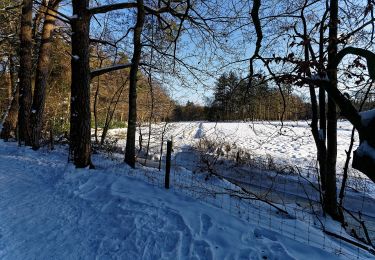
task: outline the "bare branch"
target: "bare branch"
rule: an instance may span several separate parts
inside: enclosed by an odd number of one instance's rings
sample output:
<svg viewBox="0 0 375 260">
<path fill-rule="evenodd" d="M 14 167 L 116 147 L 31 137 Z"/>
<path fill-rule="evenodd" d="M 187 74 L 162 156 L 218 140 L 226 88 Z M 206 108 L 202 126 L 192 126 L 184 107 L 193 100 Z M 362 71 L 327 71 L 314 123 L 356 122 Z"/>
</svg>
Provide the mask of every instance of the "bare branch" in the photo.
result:
<svg viewBox="0 0 375 260">
<path fill-rule="evenodd" d="M 93 15 L 102 13 L 106 13 L 112 11 L 123 9 L 135 8 L 137 7 L 137 3 L 135 2 L 129 2 L 125 3 L 120 3 L 108 5 L 106 5 L 90 8 L 88 10 L 92 16 Z"/>
<path fill-rule="evenodd" d="M 105 40 L 99 39 L 90 39 L 90 43 L 97 43 L 101 44 L 108 45 L 115 47 L 116 47 L 116 44 L 110 42 Z"/>
<path fill-rule="evenodd" d="M 104 74 L 107 73 L 123 69 L 130 68 L 132 64 L 130 63 L 126 64 L 120 64 L 108 67 L 97 69 L 92 70 L 91 73 L 91 79 Z"/>
</svg>

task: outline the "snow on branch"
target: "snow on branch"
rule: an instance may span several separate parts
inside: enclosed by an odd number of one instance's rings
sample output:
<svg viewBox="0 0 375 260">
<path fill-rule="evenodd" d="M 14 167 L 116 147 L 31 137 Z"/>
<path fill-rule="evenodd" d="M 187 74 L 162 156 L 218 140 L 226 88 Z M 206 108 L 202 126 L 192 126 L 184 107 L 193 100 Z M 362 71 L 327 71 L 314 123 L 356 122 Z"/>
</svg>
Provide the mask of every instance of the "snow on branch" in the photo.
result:
<svg viewBox="0 0 375 260">
<path fill-rule="evenodd" d="M 362 123 L 366 128 L 375 118 L 375 109 L 371 109 L 373 110 L 364 111 L 359 113 L 361 117 Z"/>
<path fill-rule="evenodd" d="M 97 43 L 105 45 L 109 45 L 113 47 L 116 47 L 116 44 L 114 43 L 112 43 L 108 41 L 100 39 L 96 39 L 90 38 L 90 42 L 93 43 Z"/>
<path fill-rule="evenodd" d="M 358 156 L 366 156 L 370 158 L 374 161 L 375 161 L 375 148 L 369 145 L 367 141 L 363 141 L 359 146 L 357 150 L 356 151 Z"/>
<path fill-rule="evenodd" d="M 375 148 L 366 140 L 360 144 L 358 148 L 354 153 L 352 164 L 352 167 L 362 172 L 374 182 L 375 182 L 375 175 L 374 171 L 375 163 Z"/>
</svg>

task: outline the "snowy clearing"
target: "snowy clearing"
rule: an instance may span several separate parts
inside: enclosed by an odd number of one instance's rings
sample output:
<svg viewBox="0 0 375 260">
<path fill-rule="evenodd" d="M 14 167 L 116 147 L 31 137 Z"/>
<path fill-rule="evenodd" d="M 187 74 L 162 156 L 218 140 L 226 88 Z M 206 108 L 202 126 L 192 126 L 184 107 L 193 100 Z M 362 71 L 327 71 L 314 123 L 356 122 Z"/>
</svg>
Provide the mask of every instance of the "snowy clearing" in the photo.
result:
<svg viewBox="0 0 375 260">
<path fill-rule="evenodd" d="M 232 196 L 246 197 L 250 196 L 252 200 L 261 200 L 279 205 L 280 208 L 301 221 L 307 221 L 322 230 L 327 229 L 331 224 L 324 219 L 321 206 L 316 158 L 316 150 L 308 122 L 284 122 L 282 128 L 280 122 L 222 122 L 218 123 L 204 122 L 175 123 L 152 125 L 149 159 L 146 163 L 145 155 L 148 127 L 143 127 L 137 132 L 142 133 L 143 146 L 137 161 L 157 169 L 160 155 L 161 140 L 164 140 L 164 152 L 166 139 L 173 139 L 174 144 L 173 163 L 175 168 L 189 169 L 191 172 L 219 176 L 245 190 L 243 195 L 232 194 Z M 346 184 L 343 202 L 346 229 L 334 227 L 335 232 L 345 237 L 350 235 L 369 241 L 375 239 L 375 212 L 372 206 L 375 202 L 375 185 L 363 175 L 349 167 L 349 177 Z M 337 192 L 339 196 L 343 174 L 343 166 L 346 159 L 345 151 L 349 145 L 352 128 L 351 124 L 346 121 L 339 121 L 338 132 Z M 114 144 L 121 149 L 125 146 L 124 139 L 126 132 L 120 129 L 112 129 L 110 133 L 110 140 L 115 140 Z M 271 224 L 269 212 L 260 207 L 255 209 L 263 217 L 254 216 L 267 227 L 276 231 Z M 247 203 L 237 202 L 238 215 L 250 215 L 246 209 L 253 202 L 249 201 Z M 301 241 L 309 241 L 309 236 L 306 240 L 302 235 L 308 233 L 309 225 L 307 229 L 302 228 L 299 233 Z M 317 242 L 316 246 L 326 248 L 324 242 Z M 284 232 L 283 235 L 291 235 L 295 239 L 295 233 Z M 224 193 L 228 193 L 227 189 L 220 187 Z M 193 191 L 192 196 L 201 199 Z M 284 220 L 279 220 L 280 225 L 285 224 Z M 212 204 L 222 207 L 217 201 Z M 200 186 L 199 181 L 195 180 L 195 185 Z M 238 154 L 242 157 L 237 164 Z M 207 188 L 215 191 L 216 186 Z M 255 219 L 253 214 L 249 218 Z M 355 141 L 354 148 L 358 147 Z M 166 156 L 163 152 L 163 161 Z M 320 240 L 326 239 L 322 236 Z M 191 183 L 185 186 L 194 185 Z M 228 206 L 229 211 L 233 210 Z M 365 224 L 364 228 L 361 223 Z"/>
<path fill-rule="evenodd" d="M 165 128 L 164 139 L 173 138 L 175 152 L 181 151 L 187 146 L 196 146 L 201 139 L 212 140 L 220 144 L 228 144 L 231 150 L 227 153 L 232 154 L 239 149 L 243 149 L 255 157 L 270 158 L 278 163 L 288 165 L 295 165 L 301 167 L 316 167 L 316 149 L 314 140 L 311 134 L 311 129 L 307 121 L 298 121 L 294 122 L 288 121 L 284 122 L 282 127 L 280 122 L 253 121 L 255 122 L 183 122 L 153 125 L 152 128 L 151 149 L 153 154 L 160 155 L 160 149 L 161 137 L 164 126 Z M 352 126 L 348 121 L 339 121 L 338 124 L 337 170 L 338 174 L 342 174 L 346 156 L 345 149 L 347 151 L 350 141 Z M 121 148 L 125 147 L 126 129 L 113 129 L 109 131 L 110 138 L 117 140 L 117 146 Z M 147 127 L 142 127 L 143 141 L 143 147 L 147 142 L 147 135 L 148 131 Z M 356 134 L 353 150 L 357 149 L 358 143 L 358 137 Z M 349 171 L 356 175 L 361 174 L 354 170 Z"/>
<path fill-rule="evenodd" d="M 220 209 L 185 196 L 174 189 L 166 191 L 136 179 L 148 172 L 159 173 L 149 169 L 132 170 L 122 163 L 106 160 L 99 154 L 93 158 L 98 170 L 78 169 L 67 163 L 67 149 L 63 147 L 52 152 L 44 151 L 35 152 L 28 148 L 19 148 L 13 143 L 0 143 L 0 258 L 5 259 L 306 259 L 325 259 L 346 258 L 344 253 L 371 259 L 370 255 L 358 254 L 357 249 L 349 246 L 341 246 L 341 242 L 327 241 L 340 247 L 341 253 L 334 254 L 296 241 L 233 216 Z M 311 230 L 310 240 L 319 239 L 319 230 Z"/>
</svg>

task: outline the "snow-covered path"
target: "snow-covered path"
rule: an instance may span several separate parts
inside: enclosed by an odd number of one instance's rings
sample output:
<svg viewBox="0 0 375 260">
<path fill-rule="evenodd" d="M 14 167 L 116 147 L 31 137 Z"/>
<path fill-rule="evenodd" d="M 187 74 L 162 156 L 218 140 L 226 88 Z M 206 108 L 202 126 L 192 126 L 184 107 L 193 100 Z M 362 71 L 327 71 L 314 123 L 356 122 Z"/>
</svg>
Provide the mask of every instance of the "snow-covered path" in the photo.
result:
<svg viewBox="0 0 375 260">
<path fill-rule="evenodd" d="M 34 152 L 26 148 L 20 148 L 13 144 L 0 143 L 0 259 L 7 259 L 303 259 L 307 256 L 311 259 L 333 259 L 338 257 L 321 250 L 289 239 L 281 235 L 249 224 L 218 209 L 178 194 L 172 190 L 166 191 L 130 177 L 125 176 L 131 170 L 124 165 L 107 161 L 100 157 L 96 157 L 97 170 L 77 170 L 66 163 L 66 151 L 59 149 L 51 153 L 45 152 Z M 134 174 L 141 174 L 141 170 L 137 170 Z"/>
</svg>

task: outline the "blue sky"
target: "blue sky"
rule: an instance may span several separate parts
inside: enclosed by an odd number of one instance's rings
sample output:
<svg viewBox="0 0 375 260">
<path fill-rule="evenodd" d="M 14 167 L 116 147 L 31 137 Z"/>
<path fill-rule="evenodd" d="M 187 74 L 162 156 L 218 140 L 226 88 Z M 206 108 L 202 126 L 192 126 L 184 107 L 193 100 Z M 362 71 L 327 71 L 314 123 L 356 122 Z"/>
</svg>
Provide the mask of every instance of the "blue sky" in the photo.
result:
<svg viewBox="0 0 375 260">
<path fill-rule="evenodd" d="M 212 37 L 202 34 L 196 34 L 200 31 L 189 30 L 182 35 L 178 44 L 177 52 L 177 56 L 192 67 L 195 75 L 188 72 L 186 68 L 180 67 L 180 75 L 175 76 L 170 73 L 158 75 L 154 74 L 155 79 L 162 83 L 170 93 L 173 98 L 180 103 L 185 103 L 189 100 L 195 103 L 204 104 L 207 98 L 212 97 L 212 92 L 216 79 L 223 73 L 232 70 L 244 77 L 248 73 L 249 59 L 253 52 L 255 39 L 254 34 L 254 30 L 249 18 L 249 12 L 251 9 L 251 1 L 211 0 L 205 2 L 209 3 L 214 10 L 206 9 L 203 6 L 199 11 L 203 12 L 208 17 L 216 15 L 234 16 L 236 15 L 241 16 L 241 19 L 236 18 L 232 24 L 224 23 L 217 23 L 213 22 L 210 24 L 215 32 L 218 42 L 216 46 L 212 44 Z M 266 57 L 270 57 L 274 53 L 283 56 L 293 51 L 289 46 L 291 38 L 289 34 L 294 32 L 286 30 L 284 36 L 278 36 L 284 23 L 297 22 L 297 27 L 300 31 L 300 21 L 297 17 L 292 19 L 280 19 L 273 21 L 270 19 L 262 20 L 262 24 L 268 23 L 264 33 L 267 34 L 267 41 L 262 45 L 271 44 L 264 49 L 268 50 L 262 54 Z M 262 6 L 267 9 L 267 14 L 272 15 L 283 10 L 296 8 L 298 6 L 288 6 L 286 2 L 271 1 L 264 1 Z M 315 22 L 321 20 L 321 13 L 324 8 L 320 3 L 316 3 L 308 12 L 309 26 L 314 26 Z M 134 21 L 127 21 L 126 26 L 118 27 L 115 23 L 113 28 L 120 28 L 118 32 L 112 33 L 122 35 L 126 28 L 134 23 Z M 125 43 L 125 51 L 131 55 L 132 48 L 131 43 L 131 33 Z M 64 6 L 61 11 L 71 16 L 71 11 L 69 6 Z M 93 18 L 92 23 L 92 31 L 100 29 L 98 24 Z M 149 55 L 150 50 L 144 47 L 144 56 Z M 298 89 L 301 95 L 306 95 L 306 89 Z M 298 53 L 301 49 L 298 45 L 294 48 Z M 119 0 L 112 0 L 111 3 L 120 2 L 124 2 Z M 223 37 L 222 32 L 224 32 L 229 36 Z M 343 24 L 340 29 L 341 30 L 347 26 Z M 237 60 L 245 60 L 242 62 L 233 62 Z M 98 20 L 101 20 L 102 16 L 97 16 Z M 262 12 L 261 17 L 267 15 Z M 203 70 L 201 73 L 196 68 Z M 258 66 L 263 64 L 258 62 Z M 99 3 L 104 1 L 98 0 Z"/>
<path fill-rule="evenodd" d="M 159 82 L 165 82 L 164 86 L 168 89 L 172 97 L 178 102 L 183 104 L 189 101 L 200 104 L 204 104 L 208 98 L 212 97 L 212 88 L 214 87 L 216 79 L 224 72 L 232 70 L 236 71 L 240 75 L 247 75 L 248 62 L 237 63 L 232 65 L 227 64 L 235 59 L 235 54 L 230 55 L 221 49 L 220 46 L 212 46 L 211 42 L 212 38 L 205 38 L 205 34 L 199 35 L 192 35 L 195 31 L 191 30 L 187 33 L 182 35 L 178 44 L 177 52 L 177 56 L 192 67 L 195 75 L 191 74 L 183 67 L 177 68 L 181 73 L 176 77 L 171 74 L 163 75 L 154 75 Z M 242 41 L 241 37 L 242 31 L 239 30 L 232 33 L 229 41 L 225 42 L 224 38 L 220 39 L 225 47 L 234 50 L 237 45 L 236 41 Z M 244 53 L 237 59 L 241 59 L 250 57 L 253 49 L 252 41 L 247 44 L 240 43 L 247 48 L 242 48 L 239 54 Z M 72 14 L 71 7 L 68 3 L 59 10 L 70 17 Z M 96 20 L 92 18 L 92 32 L 101 31 L 100 26 Z M 131 33 L 125 43 L 131 44 Z M 228 26 L 224 24 L 223 30 L 231 30 Z M 219 7 L 216 11 L 224 11 L 225 7 Z M 150 50 L 144 47 L 145 56 Z M 104 16 L 100 15 L 97 18 L 100 22 Z M 211 10 L 202 10 L 208 14 Z M 113 3 L 122 1 L 110 1 Z M 132 48 L 127 49 L 130 53 Z M 117 32 L 120 36 L 122 32 Z M 128 30 L 124 27 L 124 31 Z M 115 32 L 114 35 L 118 34 Z"/>
</svg>

